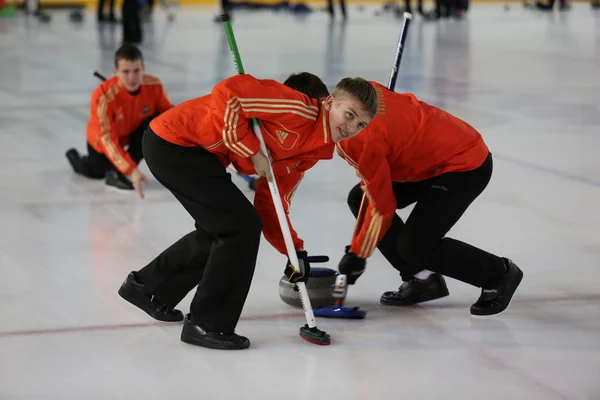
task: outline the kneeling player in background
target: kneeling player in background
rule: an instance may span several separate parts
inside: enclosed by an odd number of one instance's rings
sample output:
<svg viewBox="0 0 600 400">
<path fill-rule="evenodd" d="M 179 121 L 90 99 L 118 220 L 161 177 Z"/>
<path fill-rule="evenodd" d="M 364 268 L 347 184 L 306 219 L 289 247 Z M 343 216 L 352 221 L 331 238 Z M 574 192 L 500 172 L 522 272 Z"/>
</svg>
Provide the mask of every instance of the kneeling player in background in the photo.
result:
<svg viewBox="0 0 600 400">
<path fill-rule="evenodd" d="M 136 45 L 127 43 L 122 45 L 115 53 L 115 76 L 105 81 L 96 88 L 91 95 L 90 116 L 87 126 L 87 156 L 81 156 L 74 147 L 66 151 L 66 156 L 75 172 L 91 179 L 105 179 L 106 185 L 123 190 L 135 190 L 143 197 L 142 183 L 148 182 L 146 176 L 140 172 L 137 166 L 143 158 L 142 149 L 142 138 L 145 130 L 152 118 L 173 107 L 161 83 L 156 77 L 144 74 L 144 67 L 142 53 Z M 126 177 L 131 175 L 131 181 Z"/>
</svg>

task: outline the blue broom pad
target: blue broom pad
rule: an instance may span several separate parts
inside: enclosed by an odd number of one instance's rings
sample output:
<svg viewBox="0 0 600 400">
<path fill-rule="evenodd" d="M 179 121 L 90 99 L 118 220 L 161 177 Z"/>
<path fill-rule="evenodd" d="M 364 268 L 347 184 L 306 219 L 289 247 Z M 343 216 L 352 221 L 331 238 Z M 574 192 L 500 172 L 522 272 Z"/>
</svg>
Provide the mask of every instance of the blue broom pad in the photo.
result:
<svg viewBox="0 0 600 400">
<path fill-rule="evenodd" d="M 237 172 L 237 175 L 243 179 L 248 183 L 250 183 L 254 178 L 250 176 L 243 174 L 239 172 Z M 144 0 L 146 1 L 148 0 Z"/>
<path fill-rule="evenodd" d="M 355 319 L 362 319 L 366 317 L 367 312 L 361 310 L 357 307 L 350 308 L 346 307 L 333 306 L 327 307 L 313 308 L 313 312 L 316 317 L 332 318 Z"/>
</svg>

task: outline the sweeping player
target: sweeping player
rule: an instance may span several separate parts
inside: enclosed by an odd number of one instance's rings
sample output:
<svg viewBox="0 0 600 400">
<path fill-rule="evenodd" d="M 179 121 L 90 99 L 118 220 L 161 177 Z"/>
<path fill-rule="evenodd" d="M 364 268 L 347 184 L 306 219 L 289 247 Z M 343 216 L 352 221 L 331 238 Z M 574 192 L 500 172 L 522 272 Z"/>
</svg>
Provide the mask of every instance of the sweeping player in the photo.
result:
<svg viewBox="0 0 600 400">
<path fill-rule="evenodd" d="M 143 139 L 144 156 L 153 175 L 173 194 L 195 221 L 195 229 L 168 248 L 142 269 L 129 274 L 119 291 L 119 295 L 159 321 L 184 321 L 180 340 L 186 343 L 217 349 L 245 349 L 251 344 L 248 339 L 234 332 L 243 308 L 254 272 L 262 228 L 266 239 L 282 254 L 287 255 L 285 246 L 267 181 L 270 177 L 269 160 L 259 149 L 259 141 L 250 128 L 250 117 L 259 120 L 287 215 L 292 197 L 306 171 L 319 161 L 333 158 L 335 143 L 354 136 L 368 124 L 377 111 L 377 95 L 372 85 L 361 78 L 344 78 L 324 102 L 312 99 L 273 80 L 259 80 L 250 75 L 237 75 L 223 81 L 214 87 L 211 94 L 182 103 L 153 120 Z M 230 164 L 246 175 L 260 175 L 253 206 L 232 181 L 225 168 Z M 303 242 L 291 228 L 299 263 L 299 270 L 295 270 L 288 261 L 285 272 L 291 282 L 306 281 L 310 270 Z M 174 308 L 196 285 L 196 292 L 186 316 Z"/>
<path fill-rule="evenodd" d="M 142 138 L 147 125 L 153 117 L 171 108 L 172 105 L 160 81 L 155 77 L 145 74 L 142 53 L 135 44 L 124 43 L 116 52 L 114 58 L 115 66 L 114 70 L 115 76 L 105 81 L 96 88 L 91 95 L 90 116 L 87 126 L 87 145 L 88 155 L 82 157 L 74 147 L 66 151 L 66 156 L 75 172 L 92 179 L 105 179 L 106 185 L 123 190 L 135 190 L 143 198 L 142 183 L 147 183 L 147 178 L 137 167 L 142 158 Z M 131 175 L 131 181 L 126 177 Z"/>
<path fill-rule="evenodd" d="M 480 134 L 470 125 L 442 110 L 417 100 L 413 95 L 392 92 L 382 85 L 373 82 L 379 96 L 379 114 L 360 135 L 347 141 L 336 144 L 337 152 L 362 176 L 362 182 L 352 189 L 348 197 L 348 205 L 357 219 L 358 231 L 340 262 L 339 271 L 347 275 L 350 285 L 365 271 L 366 260 L 377 247 L 386 258 L 401 274 L 403 282 L 398 291 L 384 293 L 380 300 L 383 305 L 402 306 L 439 298 L 449 294 L 442 274 L 483 289 L 480 298 L 470 308 L 473 316 L 487 316 L 497 314 L 505 310 L 522 279 L 523 273 L 511 260 L 494 255 L 469 244 L 445 236 L 487 185 L 492 175 L 492 156 Z M 396 213 L 396 209 L 402 209 L 414 203 L 415 207 L 405 223 Z M 366 195 L 364 221 L 358 216 L 364 191 Z"/>
<path fill-rule="evenodd" d="M 371 215 L 370 224 L 361 223 L 361 227 L 369 226 L 368 235 L 374 234 L 378 228 L 381 236 L 386 230 L 377 227 L 387 218 L 392 218 L 393 232 L 388 231 L 379 242 L 379 247 L 383 254 L 400 272 L 405 282 L 397 292 L 385 292 L 381 303 L 393 305 L 409 305 L 446 296 L 448 292 L 442 276 L 425 269 L 414 274 L 418 269 L 412 268 L 395 247 L 400 238 L 404 254 L 411 254 L 409 246 L 420 237 L 427 237 L 427 232 L 417 232 L 411 240 L 410 230 L 423 225 L 414 211 L 407 222 L 408 230 L 395 212 L 395 207 L 402 208 L 418 201 L 418 206 L 414 210 L 427 210 L 426 205 L 435 205 L 435 192 L 427 192 L 431 189 L 438 189 L 444 192 L 453 185 L 457 192 L 464 192 L 463 207 L 454 206 L 456 221 L 485 187 L 491 175 L 491 155 L 480 135 L 469 125 L 441 110 L 419 101 L 411 95 L 399 95 L 372 81 L 379 94 L 380 114 L 360 136 L 338 144 L 338 152 L 356 168 L 360 176 L 366 169 L 368 175 L 386 179 L 363 179 L 363 185 L 357 185 L 350 193 L 348 201 L 352 212 L 357 216 L 360 210 L 363 190 L 369 195 L 369 188 L 376 188 L 375 192 L 383 194 L 391 182 L 394 199 L 378 195 L 376 199 L 387 198 L 388 215 L 382 215 L 375 206 L 364 206 L 369 210 L 364 214 Z M 508 303 L 521 279 L 523 273 L 509 260 L 499 258 L 463 243 L 463 249 L 475 250 L 474 255 L 487 255 L 487 261 L 503 264 L 508 273 L 502 275 L 503 268 L 498 268 L 500 279 L 488 280 L 479 277 L 479 281 L 486 281 L 480 301 L 472 309 L 473 315 L 491 315 L 502 311 Z M 405 175 L 404 179 L 392 180 L 413 167 L 401 164 L 427 157 L 430 152 L 434 160 L 446 157 L 446 163 L 430 161 L 435 167 L 413 169 L 413 175 L 419 175 L 419 171 L 433 170 L 428 174 L 444 178 L 441 184 L 451 182 L 458 176 L 467 183 L 441 186 L 438 179 L 425 179 L 427 172 L 411 179 Z M 351 285 L 365 271 L 366 262 L 355 254 L 348 246 L 339 271 L 349 275 Z M 310 96 L 321 89 L 308 79 L 297 79 L 290 86 Z M 431 141 L 436 135 L 433 127 L 441 127 L 445 130 L 452 129 L 440 146 Z M 371 254 L 378 240 L 363 233 L 363 238 L 353 240 L 353 245 L 359 241 L 361 250 L 367 241 L 371 243 Z M 472 176 L 478 170 L 489 170 L 489 176 L 478 183 Z M 477 169 L 469 165 L 469 159 L 477 159 L 478 154 L 486 156 Z M 406 147 L 407 153 L 399 157 L 398 148 L 404 147 L 409 140 L 417 138 L 412 147 Z M 471 283 L 482 273 L 475 274 L 467 269 L 464 281 Z M 421 126 L 421 131 L 417 127 L 421 110 L 427 123 Z M 441 208 L 457 203 L 453 196 L 446 196 L 443 200 L 449 202 Z M 454 244 L 461 243 L 452 239 L 444 241 L 444 250 L 448 251 L 448 243 Z M 415 246 L 415 255 L 409 259 L 419 259 L 419 253 L 426 253 Z M 394 110 L 393 117 L 386 117 L 386 106 Z M 358 163 L 348 156 L 348 150 L 357 154 Z M 501 287 L 503 277 L 505 285 L 497 293 L 493 287 L 496 283 Z M 430 225 L 438 217 L 439 213 L 431 214 Z M 472 199 L 464 203 L 470 189 Z M 442 238 L 445 232 L 438 235 L 430 232 L 431 236 Z M 391 134 L 401 135 L 390 139 Z M 474 171 L 468 175 L 460 172 Z M 389 96 L 393 101 L 384 101 Z M 485 303 L 501 301 L 496 304 Z M 389 157 L 386 149 L 391 150 Z M 403 114 L 401 110 L 409 111 Z"/>
</svg>

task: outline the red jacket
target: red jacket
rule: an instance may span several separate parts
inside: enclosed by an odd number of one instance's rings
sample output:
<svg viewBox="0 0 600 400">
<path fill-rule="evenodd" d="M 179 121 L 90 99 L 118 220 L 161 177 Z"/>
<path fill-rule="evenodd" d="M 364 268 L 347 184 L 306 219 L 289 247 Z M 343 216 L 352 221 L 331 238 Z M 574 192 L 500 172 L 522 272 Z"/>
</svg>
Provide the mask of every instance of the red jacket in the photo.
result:
<svg viewBox="0 0 600 400">
<path fill-rule="evenodd" d="M 318 161 L 333 158 L 334 146 L 330 138 L 328 113 L 319 101 L 312 99 L 273 80 L 259 80 L 247 74 L 233 76 L 215 86 L 211 94 L 182 103 L 153 120 L 150 125 L 151 129 L 164 140 L 182 146 L 200 146 L 214 154 L 225 167 L 231 164 L 240 172 L 249 175 L 256 174 L 250 159 L 259 149 L 259 141 L 251 129 L 249 119 L 258 117 L 262 134 L 273 163 L 273 169 L 285 210 L 288 215 L 292 197 L 306 171 L 313 167 Z M 254 204 L 263 222 L 263 235 L 282 254 L 287 254 L 281 231 L 266 179 L 260 178 L 255 195 Z M 300 249 L 304 244 L 293 229 L 288 217 L 295 248 Z"/>
<path fill-rule="evenodd" d="M 137 167 L 123 147 L 129 143 L 129 136 L 144 121 L 152 116 L 168 110 L 172 105 L 159 79 L 146 74 L 143 78 L 139 93 L 131 94 L 120 85 L 119 80 L 116 76 L 106 80 L 93 91 L 91 98 L 90 118 L 87 127 L 87 141 L 97 152 L 105 154 L 110 161 L 118 168 L 121 173 L 128 175 Z"/>
<path fill-rule="evenodd" d="M 477 168 L 483 164 L 489 151 L 481 136 L 475 129 L 465 122 L 440 109 L 418 100 L 411 94 L 402 94 L 390 91 L 385 86 L 371 81 L 378 93 L 379 113 L 373 120 L 359 135 L 337 144 L 336 148 L 340 156 L 356 169 L 369 202 L 364 221 L 357 221 L 360 227 L 351 244 L 351 251 L 363 259 L 370 256 L 389 227 L 396 210 L 396 200 L 392 188 L 392 182 L 414 182 L 428 179 L 449 172 L 469 171 Z"/>
</svg>

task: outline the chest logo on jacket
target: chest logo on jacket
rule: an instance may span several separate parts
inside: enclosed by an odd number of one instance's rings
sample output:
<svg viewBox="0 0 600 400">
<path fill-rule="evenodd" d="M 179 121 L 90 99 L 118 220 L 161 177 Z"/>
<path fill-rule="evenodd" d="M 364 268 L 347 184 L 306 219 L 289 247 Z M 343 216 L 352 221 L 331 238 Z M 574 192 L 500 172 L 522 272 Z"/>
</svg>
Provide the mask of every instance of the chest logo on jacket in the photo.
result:
<svg viewBox="0 0 600 400">
<path fill-rule="evenodd" d="M 275 132 L 278 138 L 280 143 L 282 144 L 284 143 L 286 138 L 287 138 L 289 134 L 287 132 L 277 129 Z"/>
<path fill-rule="evenodd" d="M 283 150 L 290 150 L 294 148 L 298 141 L 299 137 L 298 133 L 288 129 L 280 123 L 276 123 L 282 128 L 274 130 L 274 135 L 270 132 L 268 132 L 271 137 L 278 143 Z"/>
<path fill-rule="evenodd" d="M 116 118 L 115 116 L 116 121 L 124 120 L 123 108 L 119 107 L 116 112 Z"/>
</svg>

